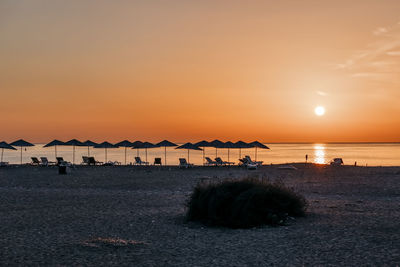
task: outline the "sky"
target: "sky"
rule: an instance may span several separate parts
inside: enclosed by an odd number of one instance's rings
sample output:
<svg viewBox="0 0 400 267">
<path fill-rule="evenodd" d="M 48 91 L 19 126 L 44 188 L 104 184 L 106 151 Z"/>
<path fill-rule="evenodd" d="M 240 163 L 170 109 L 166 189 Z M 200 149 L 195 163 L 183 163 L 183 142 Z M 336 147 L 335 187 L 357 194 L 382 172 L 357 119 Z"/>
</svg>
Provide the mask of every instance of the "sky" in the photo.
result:
<svg viewBox="0 0 400 267">
<path fill-rule="evenodd" d="M 73 138 L 100 141 L 140 140 L 156 142 L 165 139 L 177 142 L 219 139 L 271 142 L 400 142 L 400 2 L 396 0 L 349 0 L 322 1 L 318 0 L 244 1 L 164 1 L 40 0 L 0 0 L 0 139 L 9 142 L 22 138 L 34 142 L 46 142 L 53 139 L 68 140 Z M 323 116 L 316 116 L 314 108 L 322 105 L 326 111 Z"/>
</svg>

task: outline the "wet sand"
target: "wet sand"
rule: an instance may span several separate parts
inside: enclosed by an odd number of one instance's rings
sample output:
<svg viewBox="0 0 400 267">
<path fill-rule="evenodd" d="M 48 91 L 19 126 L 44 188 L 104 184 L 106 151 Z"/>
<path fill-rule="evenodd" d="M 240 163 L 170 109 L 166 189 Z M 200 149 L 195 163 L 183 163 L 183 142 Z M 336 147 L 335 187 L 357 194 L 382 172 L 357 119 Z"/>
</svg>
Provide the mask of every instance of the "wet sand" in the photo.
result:
<svg viewBox="0 0 400 267">
<path fill-rule="evenodd" d="M 281 170 L 274 166 L 265 166 L 256 171 L 248 171 L 237 167 L 225 168 L 197 168 L 181 170 L 176 168 L 100 167 L 79 166 L 68 170 L 68 175 L 59 175 L 56 167 L 35 167 L 29 166 L 0 168 L 0 232 L 0 265 L 100 265 L 159 266 L 207 266 L 330 265 L 335 266 L 384 265 L 395 266 L 400 263 L 400 167 L 361 167 L 347 166 L 337 167 L 296 164 L 297 170 Z M 304 195 L 309 202 L 308 215 L 304 218 L 297 219 L 287 226 L 232 230 L 224 228 L 207 228 L 200 224 L 184 222 L 185 203 L 193 187 L 200 181 L 247 177 L 282 181 Z"/>
</svg>

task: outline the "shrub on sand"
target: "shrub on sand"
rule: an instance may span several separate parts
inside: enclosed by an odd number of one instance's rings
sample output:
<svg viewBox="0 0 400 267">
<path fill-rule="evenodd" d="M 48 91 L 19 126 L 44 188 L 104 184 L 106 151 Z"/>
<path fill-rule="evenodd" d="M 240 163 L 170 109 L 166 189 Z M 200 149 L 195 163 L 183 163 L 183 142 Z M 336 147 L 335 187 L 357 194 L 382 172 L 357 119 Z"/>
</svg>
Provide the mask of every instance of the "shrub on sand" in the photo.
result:
<svg viewBox="0 0 400 267">
<path fill-rule="evenodd" d="M 189 221 L 199 221 L 208 225 L 222 226 L 234 228 L 249 228 L 266 224 L 271 225 L 280 225 L 284 224 L 289 216 L 295 217 L 304 216 L 307 207 L 307 203 L 304 197 L 295 192 L 281 183 L 272 183 L 255 179 L 242 179 L 240 180 L 228 180 L 216 183 L 204 184 L 198 184 L 195 188 L 187 203 L 187 209 L 186 219 Z"/>
</svg>

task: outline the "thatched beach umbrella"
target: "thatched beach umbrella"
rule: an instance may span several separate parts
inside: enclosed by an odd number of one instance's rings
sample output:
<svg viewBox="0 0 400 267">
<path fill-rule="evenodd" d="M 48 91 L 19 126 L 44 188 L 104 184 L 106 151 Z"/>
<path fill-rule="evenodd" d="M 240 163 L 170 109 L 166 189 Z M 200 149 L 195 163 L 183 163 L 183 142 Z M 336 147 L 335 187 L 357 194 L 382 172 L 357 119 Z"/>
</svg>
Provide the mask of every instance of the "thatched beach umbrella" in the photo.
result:
<svg viewBox="0 0 400 267">
<path fill-rule="evenodd" d="M 202 147 L 203 149 L 203 166 L 205 162 L 205 147 L 213 147 L 212 143 L 211 145 L 210 142 L 204 140 L 199 142 L 198 142 L 194 144 L 195 146 Z"/>
<path fill-rule="evenodd" d="M 237 141 L 239 142 L 234 143 L 236 149 L 237 147 L 239 150 L 239 158 L 241 158 L 241 149 L 244 148 L 249 148 L 253 147 L 249 145 L 249 144 L 242 141 Z"/>
<path fill-rule="evenodd" d="M 166 167 L 167 163 L 167 157 L 166 148 L 168 147 L 172 147 L 179 146 L 167 140 L 164 140 L 156 144 L 157 147 L 164 147 L 165 157 L 164 164 Z"/>
<path fill-rule="evenodd" d="M 250 146 L 255 147 L 255 162 L 257 159 L 257 148 L 265 149 L 269 149 L 270 148 L 261 143 L 257 141 L 253 141 L 255 142 L 249 143 Z"/>
<path fill-rule="evenodd" d="M 188 151 L 188 163 L 190 162 L 189 159 L 189 151 L 192 150 L 199 150 L 201 151 L 202 149 L 195 145 L 189 142 L 188 143 L 184 143 L 186 144 L 180 146 L 174 149 L 187 149 Z"/>
<path fill-rule="evenodd" d="M 88 158 L 90 155 L 90 147 L 93 147 L 97 145 L 98 144 L 90 140 L 88 140 L 82 143 L 84 146 L 87 146 L 88 152 Z"/>
<path fill-rule="evenodd" d="M 137 149 L 137 155 L 139 158 L 139 150 L 143 144 L 144 143 L 140 141 L 136 141 L 132 143 L 132 149 Z"/>
<path fill-rule="evenodd" d="M 224 143 L 222 141 L 218 140 L 213 140 L 215 141 L 210 142 L 211 146 L 216 148 L 216 157 L 218 156 L 217 152 L 218 148 L 224 148 Z"/>
<path fill-rule="evenodd" d="M 43 146 L 44 148 L 49 147 L 50 147 L 54 146 L 55 150 L 55 158 L 57 158 L 57 146 L 65 145 L 65 143 L 56 139 L 47 144 Z"/>
<path fill-rule="evenodd" d="M 230 149 L 232 148 L 236 148 L 234 143 L 230 141 L 228 141 L 224 143 L 224 148 L 227 148 L 228 150 L 228 163 L 230 160 Z"/>
<path fill-rule="evenodd" d="M 144 148 L 145 149 L 145 153 L 146 157 L 145 156 L 145 161 L 148 162 L 147 157 L 147 149 L 150 148 L 156 148 L 157 146 L 149 142 L 144 142 L 140 147 L 140 148 Z"/>
<path fill-rule="evenodd" d="M 70 140 L 63 145 L 70 146 L 74 147 L 73 148 L 73 165 L 75 162 L 75 147 L 78 146 L 86 146 L 83 143 L 75 139 L 71 139 L 73 140 Z"/>
<path fill-rule="evenodd" d="M 16 149 L 7 143 L 3 141 L 1 142 L 0 143 L 0 147 L 2 150 L 1 156 L 1 160 L 0 163 L 4 162 L 3 161 L 4 148 L 5 149 L 16 150 L 18 149 Z"/>
<path fill-rule="evenodd" d="M 132 147 L 132 143 L 130 141 L 126 140 L 120 142 L 116 144 L 115 145 L 115 146 L 122 147 L 126 148 L 125 149 L 125 166 L 126 164 L 126 157 L 127 147 Z"/>
<path fill-rule="evenodd" d="M 22 166 L 22 148 L 25 147 L 30 147 L 35 145 L 33 144 L 32 144 L 22 139 L 15 141 L 10 144 L 12 146 L 16 146 L 21 148 L 21 153 L 20 162 Z"/>
<path fill-rule="evenodd" d="M 103 163 L 107 163 L 107 149 L 110 148 L 118 148 L 118 147 L 110 143 L 105 141 L 105 142 L 95 145 L 94 148 L 104 148 L 105 150 L 105 162 Z"/>
</svg>

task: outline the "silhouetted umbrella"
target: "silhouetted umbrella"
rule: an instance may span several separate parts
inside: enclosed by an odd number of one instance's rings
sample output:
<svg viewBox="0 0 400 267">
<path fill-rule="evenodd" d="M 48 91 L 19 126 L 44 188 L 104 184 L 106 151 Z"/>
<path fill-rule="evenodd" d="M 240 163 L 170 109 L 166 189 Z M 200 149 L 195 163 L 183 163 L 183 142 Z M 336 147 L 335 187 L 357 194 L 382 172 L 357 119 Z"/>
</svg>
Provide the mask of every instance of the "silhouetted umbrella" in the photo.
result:
<svg viewBox="0 0 400 267">
<path fill-rule="evenodd" d="M 261 143 L 257 141 L 255 141 L 248 144 L 251 145 L 249 146 L 255 147 L 255 162 L 257 159 L 257 148 L 268 149 L 270 148 Z"/>
<path fill-rule="evenodd" d="M 107 163 L 107 149 L 110 148 L 118 148 L 117 146 L 105 141 L 105 142 L 95 145 L 94 148 L 104 148 L 105 150 L 105 162 L 103 163 Z"/>
<path fill-rule="evenodd" d="M 205 147 L 212 147 L 214 146 L 210 144 L 210 142 L 204 140 L 199 142 L 198 142 L 194 144 L 195 146 L 202 147 L 203 149 L 203 166 L 205 162 Z"/>
<path fill-rule="evenodd" d="M 192 150 L 199 150 L 201 151 L 202 149 L 195 145 L 189 142 L 187 143 L 186 143 L 183 145 L 179 146 L 176 148 L 174 149 L 187 149 L 188 151 L 188 163 L 190 162 L 189 159 L 189 151 Z"/>
<path fill-rule="evenodd" d="M 126 148 L 125 149 L 125 166 L 126 164 L 126 155 L 127 147 L 132 147 L 132 143 L 127 140 L 125 140 L 120 142 L 116 144 L 115 145 L 115 146 L 122 147 Z"/>
<path fill-rule="evenodd" d="M 57 146 L 64 145 L 65 143 L 56 139 L 51 142 L 43 146 L 44 148 L 49 147 L 50 147 L 54 146 L 55 150 L 55 157 L 57 157 Z"/>
<path fill-rule="evenodd" d="M 146 156 L 145 161 L 148 162 L 147 159 L 147 149 L 150 148 L 156 148 L 157 146 L 153 144 L 148 142 L 144 142 L 140 147 L 140 148 L 144 148 L 145 150 Z"/>
<path fill-rule="evenodd" d="M 218 148 L 224 148 L 224 143 L 222 141 L 218 140 L 213 140 L 215 141 L 210 142 L 211 146 L 216 148 L 216 157 L 218 156 L 217 151 Z"/>
<path fill-rule="evenodd" d="M 230 160 L 230 153 L 229 153 L 231 148 L 235 148 L 235 144 L 233 142 L 229 141 L 224 143 L 224 148 L 227 148 L 228 150 L 228 163 Z"/>
<path fill-rule="evenodd" d="M 137 155 L 139 158 L 139 150 L 143 144 L 144 143 L 140 141 L 136 141 L 132 143 L 132 149 L 137 149 Z"/>
<path fill-rule="evenodd" d="M 165 151 L 165 158 L 164 162 L 165 161 L 164 165 L 166 166 L 167 164 L 167 157 L 166 148 L 169 147 L 173 147 L 177 146 L 177 145 L 167 140 L 164 140 L 155 145 L 158 147 L 164 147 Z"/>
<path fill-rule="evenodd" d="M 3 162 L 3 159 L 4 149 L 16 150 L 18 149 L 16 149 L 7 143 L 3 141 L 1 142 L 0 143 L 0 147 L 2 150 L 1 156 L 1 160 L 0 162 Z"/>
<path fill-rule="evenodd" d="M 236 149 L 237 147 L 239 150 L 239 158 L 241 158 L 241 149 L 244 148 L 249 148 L 253 147 L 249 145 L 249 144 L 242 141 L 237 141 L 239 142 L 234 143 Z"/>
<path fill-rule="evenodd" d="M 98 144 L 90 140 L 88 140 L 82 143 L 84 144 L 82 145 L 87 146 L 88 152 L 88 158 L 90 155 L 90 147 L 93 147 L 97 145 Z"/>
<path fill-rule="evenodd" d="M 75 162 L 75 146 L 86 146 L 83 143 L 75 139 L 71 139 L 73 140 L 69 140 L 67 143 L 66 141 L 64 145 L 68 146 L 72 146 L 73 148 L 73 165 Z"/>
<path fill-rule="evenodd" d="M 16 146 L 21 148 L 21 166 L 22 164 L 22 147 L 30 147 L 35 145 L 33 144 L 32 144 L 22 139 L 15 141 L 10 144 L 12 146 Z"/>
</svg>

